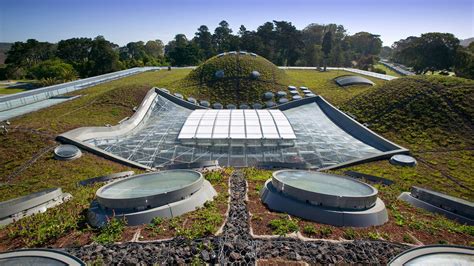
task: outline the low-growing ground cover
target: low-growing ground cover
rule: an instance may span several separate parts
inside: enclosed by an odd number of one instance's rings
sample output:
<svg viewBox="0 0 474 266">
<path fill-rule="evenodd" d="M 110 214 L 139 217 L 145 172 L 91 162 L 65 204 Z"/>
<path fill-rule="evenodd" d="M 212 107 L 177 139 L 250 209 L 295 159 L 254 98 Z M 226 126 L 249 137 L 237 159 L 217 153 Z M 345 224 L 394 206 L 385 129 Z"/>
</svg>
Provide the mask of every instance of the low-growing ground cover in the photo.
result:
<svg viewBox="0 0 474 266">
<path fill-rule="evenodd" d="M 266 180 L 270 179 L 272 171 L 247 168 L 245 172 L 248 183 L 249 210 L 251 214 L 250 222 L 254 235 L 286 235 L 298 232 L 309 238 L 343 240 L 367 239 L 372 240 L 384 240 L 414 244 L 451 244 L 474 245 L 474 226 L 461 225 L 442 216 L 433 214 L 409 205 L 397 200 L 397 196 L 403 191 L 403 186 L 408 186 L 409 182 L 395 176 L 391 179 L 398 183 L 388 186 L 371 184 L 379 190 L 379 197 L 385 202 L 389 216 L 389 221 L 383 225 L 364 228 L 344 227 L 337 227 L 309 221 L 285 214 L 270 211 L 260 200 L 260 192 Z"/>
<path fill-rule="evenodd" d="M 78 181 L 92 177 L 127 170 L 138 171 L 85 152 L 81 158 L 68 162 L 53 160 L 52 149 L 59 144 L 53 139 L 59 134 L 71 129 L 84 126 L 99 126 L 114 124 L 133 113 L 133 107 L 138 106 L 146 93 L 152 86 L 169 88 L 173 92 L 181 92 L 187 97 L 196 95 L 194 91 L 179 86 L 179 81 L 185 78 L 191 70 L 187 69 L 175 69 L 140 74 L 74 92 L 83 96 L 75 100 L 54 106 L 13 119 L 8 135 L 0 135 L 0 192 L 0 200 L 6 200 L 51 187 L 62 187 L 64 191 L 73 194 L 72 200 L 42 214 L 27 218 L 0 230 L 0 250 L 22 247 L 80 245 L 94 240 L 109 239 L 120 241 L 131 240 L 139 228 L 121 230 L 118 222 L 99 239 L 100 232 L 87 226 L 84 215 L 99 186 L 80 188 L 75 185 Z M 352 100 L 355 96 L 371 95 L 386 84 L 401 89 L 397 84 L 367 77 L 380 86 L 354 86 L 342 88 L 334 83 L 333 78 L 350 73 L 342 71 L 319 72 L 308 70 L 286 70 L 289 85 L 306 86 L 327 99 L 332 103 L 355 115 L 362 122 L 369 122 L 372 129 L 393 141 L 412 150 L 419 163 L 416 168 L 403 168 L 393 166 L 384 161 L 355 166 L 349 169 L 381 176 L 396 181 L 398 185 L 379 188 L 381 196 L 389 208 L 390 218 L 389 225 L 396 233 L 386 229 L 371 228 L 365 229 L 349 229 L 333 228 L 324 225 L 310 224 L 296 219 L 299 231 L 308 236 L 326 238 L 371 238 L 381 237 L 390 240 L 407 242 L 419 240 L 428 243 L 434 239 L 451 243 L 471 244 L 472 240 L 472 227 L 463 227 L 448 220 L 411 207 L 396 200 L 399 193 L 408 190 L 411 185 L 425 186 L 453 195 L 473 200 L 471 172 L 473 168 L 473 149 L 468 137 L 462 135 L 444 144 L 435 138 L 410 129 L 403 131 L 404 125 L 398 125 L 396 129 L 382 129 L 383 122 L 375 123 L 369 120 L 371 116 L 362 112 L 370 100 Z M 189 215 L 181 221 L 176 220 L 164 221 L 157 219 L 154 224 L 139 229 L 142 240 L 164 238 L 178 234 L 193 237 L 201 235 L 204 226 L 198 226 L 197 230 L 185 230 L 191 221 L 197 225 L 210 224 L 215 228 L 217 216 L 211 215 L 216 208 L 222 213 L 223 208 L 217 203 L 224 198 L 219 198 L 202 210 Z M 253 213 L 252 224 L 259 222 L 253 232 L 270 234 L 274 231 L 280 233 L 293 230 L 294 226 L 284 221 L 280 214 L 268 212 L 265 206 L 257 204 L 258 195 L 252 195 L 269 175 L 268 171 L 261 180 L 253 181 L 249 178 L 249 196 L 253 207 L 260 206 Z M 440 84 L 454 84 L 462 92 L 459 81 L 453 81 L 448 78 Z M 220 191 L 227 190 L 218 183 L 216 189 Z M 455 103 L 464 109 L 468 108 L 461 102 Z M 440 136 L 447 135 L 440 126 Z M 268 226 L 271 220 L 275 220 L 272 227 Z M 120 239 L 115 239 L 115 234 L 120 235 Z M 408 231 L 406 236 L 399 232 Z"/>
</svg>

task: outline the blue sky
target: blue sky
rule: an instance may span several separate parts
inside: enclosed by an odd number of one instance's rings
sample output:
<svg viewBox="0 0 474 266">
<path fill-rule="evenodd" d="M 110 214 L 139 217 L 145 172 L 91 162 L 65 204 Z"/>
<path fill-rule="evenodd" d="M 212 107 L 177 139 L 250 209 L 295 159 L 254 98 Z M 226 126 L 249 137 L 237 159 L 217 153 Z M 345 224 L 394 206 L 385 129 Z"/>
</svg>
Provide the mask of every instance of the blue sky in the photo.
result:
<svg viewBox="0 0 474 266">
<path fill-rule="evenodd" d="M 160 39 L 166 43 L 179 33 L 183 33 L 191 39 L 200 25 L 207 25 L 212 32 L 221 20 L 227 20 L 235 33 L 242 23 L 250 30 L 254 30 L 265 22 L 275 20 L 284 20 L 292 22 L 299 30 L 311 23 L 335 23 L 344 25 L 350 34 L 365 31 L 381 35 L 384 45 L 390 45 L 395 41 L 413 35 L 434 31 L 454 33 L 460 39 L 474 37 L 474 1 L 456 0 L 358 0 L 291 0 L 285 1 L 241 0 L 237 1 L 217 0 L 114 0 L 0 0 L 0 42 L 24 41 L 30 38 L 52 42 L 74 37 L 93 37 L 100 35 L 120 45 L 131 41 Z"/>
</svg>

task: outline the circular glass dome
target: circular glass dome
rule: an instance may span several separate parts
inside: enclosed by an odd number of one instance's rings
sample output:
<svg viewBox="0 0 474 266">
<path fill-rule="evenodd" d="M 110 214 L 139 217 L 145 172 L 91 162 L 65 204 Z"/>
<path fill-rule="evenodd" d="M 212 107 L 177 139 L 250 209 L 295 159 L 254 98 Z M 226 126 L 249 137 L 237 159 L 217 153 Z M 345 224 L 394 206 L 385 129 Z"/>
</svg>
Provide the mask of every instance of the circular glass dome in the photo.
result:
<svg viewBox="0 0 474 266">
<path fill-rule="evenodd" d="M 457 246 L 439 245 L 432 245 L 430 246 L 426 246 L 414 248 L 404 252 L 400 254 L 390 261 L 388 265 L 461 265 L 474 265 L 474 249 L 466 247 Z"/>
<path fill-rule="evenodd" d="M 138 175 L 103 186 L 96 193 L 98 202 L 104 207 L 114 209 L 128 209 L 133 208 L 137 209 L 144 208 L 150 208 L 160 206 L 186 198 L 201 188 L 203 181 L 203 177 L 201 173 L 190 170 L 170 170 Z"/>
<path fill-rule="evenodd" d="M 359 210 L 367 209 L 375 205 L 378 191 L 370 185 L 366 184 L 350 178 L 313 171 L 291 170 L 281 170 L 273 173 L 272 184 L 277 190 L 293 198 L 315 205 L 336 208 Z"/>
<path fill-rule="evenodd" d="M 407 155 L 397 154 L 398 155 L 393 155 L 390 159 L 390 161 L 392 164 L 404 166 L 412 166 L 410 167 L 416 166 L 417 163 L 415 158 L 412 157 Z"/>
<path fill-rule="evenodd" d="M 78 258 L 67 253 L 49 249 L 22 249 L 3 253 L 0 254 L 0 265 L 52 265 L 56 266 L 65 265 L 77 266 L 86 264 Z"/>
<path fill-rule="evenodd" d="M 72 160 L 78 158 L 82 155 L 82 153 L 79 148 L 73 145 L 65 144 L 67 145 L 61 145 L 55 148 L 54 151 L 55 158 L 59 160 Z"/>
</svg>

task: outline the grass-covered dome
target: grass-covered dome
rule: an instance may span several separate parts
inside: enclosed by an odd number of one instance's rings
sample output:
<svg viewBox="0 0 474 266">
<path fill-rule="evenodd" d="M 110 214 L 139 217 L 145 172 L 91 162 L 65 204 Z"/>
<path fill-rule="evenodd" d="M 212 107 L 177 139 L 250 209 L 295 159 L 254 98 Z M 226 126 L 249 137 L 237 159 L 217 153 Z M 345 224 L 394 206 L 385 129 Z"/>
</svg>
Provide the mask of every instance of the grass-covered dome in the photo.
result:
<svg viewBox="0 0 474 266">
<path fill-rule="evenodd" d="M 433 140 L 438 143 L 429 143 L 429 145 L 436 144 L 444 146 L 458 144 L 472 146 L 474 142 L 472 138 L 474 131 L 474 109 L 472 104 L 474 100 L 474 81 L 461 78 L 438 76 L 412 76 L 393 80 L 375 88 L 369 92 L 353 98 L 343 109 L 355 115 L 359 121 L 370 124 L 371 128 L 381 133 L 393 133 L 403 137 L 408 143 L 417 143 Z"/>
<path fill-rule="evenodd" d="M 262 95 L 268 91 L 276 92 L 285 88 L 288 81 L 286 74 L 271 62 L 260 56 L 251 53 L 241 52 L 228 52 L 212 57 L 191 72 L 184 81 L 186 87 L 193 87 L 193 91 L 197 92 L 200 96 L 208 99 L 214 102 L 219 102 L 223 104 L 234 104 L 262 102 Z"/>
</svg>

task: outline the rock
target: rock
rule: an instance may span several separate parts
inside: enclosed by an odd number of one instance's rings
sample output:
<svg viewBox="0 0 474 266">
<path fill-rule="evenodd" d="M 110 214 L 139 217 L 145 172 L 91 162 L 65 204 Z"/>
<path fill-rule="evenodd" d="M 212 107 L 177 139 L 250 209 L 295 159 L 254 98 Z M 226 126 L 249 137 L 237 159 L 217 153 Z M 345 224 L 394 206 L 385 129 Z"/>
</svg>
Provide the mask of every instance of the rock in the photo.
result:
<svg viewBox="0 0 474 266">
<path fill-rule="evenodd" d="M 210 259 L 210 255 L 208 251 L 206 250 L 202 250 L 201 253 L 201 258 L 205 261 L 209 261 Z"/>
<path fill-rule="evenodd" d="M 231 252 L 230 254 L 230 258 L 235 261 L 237 261 L 241 259 L 242 257 L 239 253 L 235 252 Z"/>
</svg>

